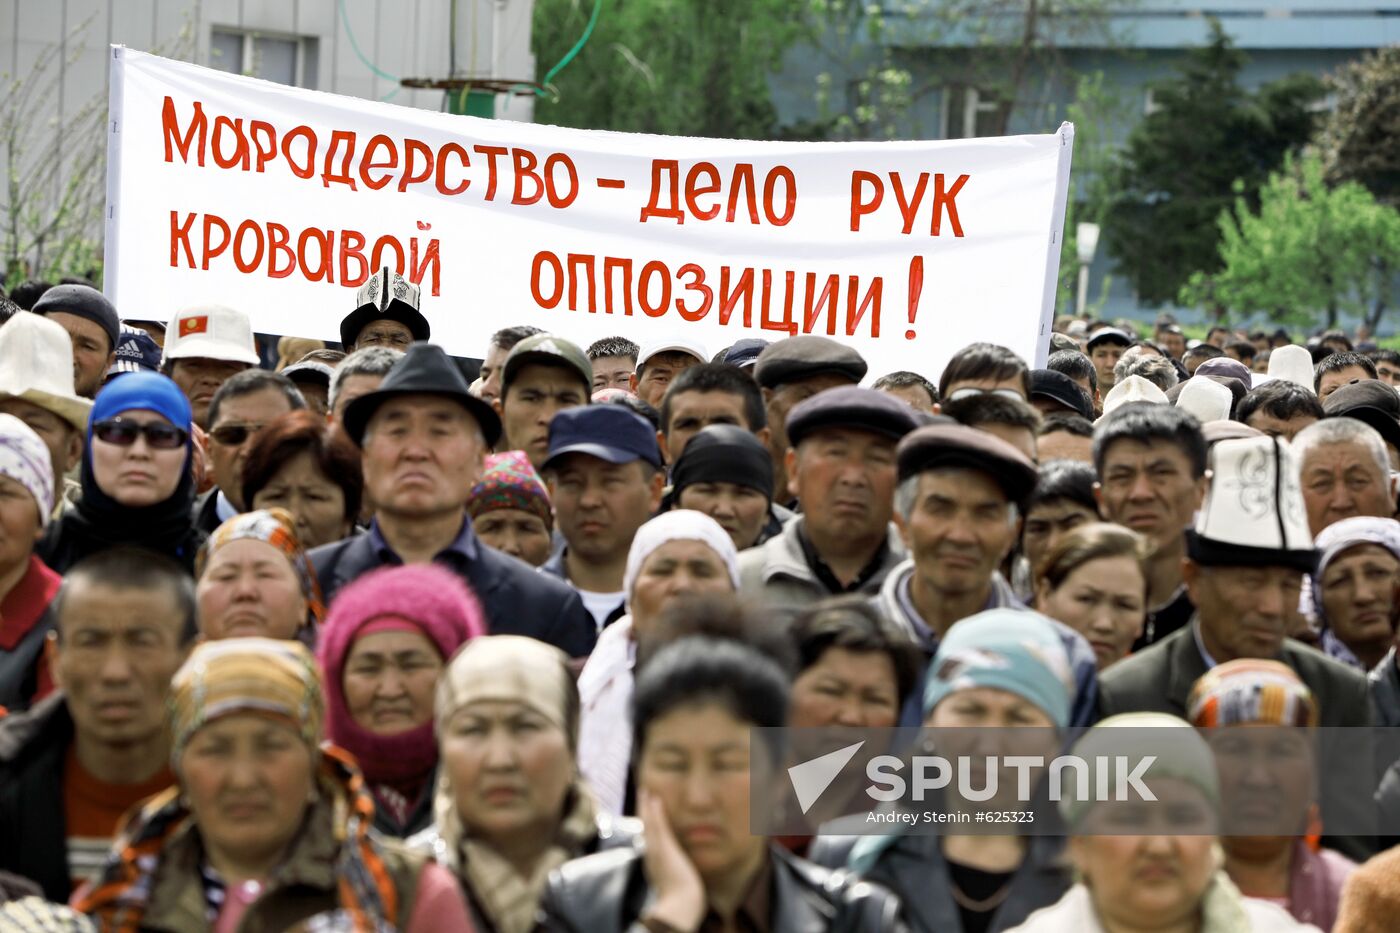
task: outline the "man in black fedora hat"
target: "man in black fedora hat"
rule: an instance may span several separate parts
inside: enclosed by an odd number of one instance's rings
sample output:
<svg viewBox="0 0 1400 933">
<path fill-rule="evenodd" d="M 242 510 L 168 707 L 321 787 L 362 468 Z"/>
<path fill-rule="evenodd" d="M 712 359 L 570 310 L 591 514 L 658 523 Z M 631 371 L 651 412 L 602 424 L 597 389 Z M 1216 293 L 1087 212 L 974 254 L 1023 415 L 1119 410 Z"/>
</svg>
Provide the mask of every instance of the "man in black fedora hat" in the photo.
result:
<svg viewBox="0 0 1400 933">
<path fill-rule="evenodd" d="M 327 601 L 357 576 L 381 566 L 435 561 L 465 578 L 485 609 L 492 634 L 524 634 L 552 644 L 576 658 L 590 653 L 596 629 L 575 592 L 562 582 L 538 573 L 527 564 L 487 547 L 476 537 L 464 507 L 481 469 L 484 456 L 501 436 L 501 423 L 491 406 L 470 394 L 465 380 L 449 356 L 437 345 L 415 342 L 375 391 L 357 398 L 344 410 L 343 425 L 347 435 L 361 447 L 366 493 L 376 512 L 368 533 L 316 548 L 310 555 Z"/>
</svg>

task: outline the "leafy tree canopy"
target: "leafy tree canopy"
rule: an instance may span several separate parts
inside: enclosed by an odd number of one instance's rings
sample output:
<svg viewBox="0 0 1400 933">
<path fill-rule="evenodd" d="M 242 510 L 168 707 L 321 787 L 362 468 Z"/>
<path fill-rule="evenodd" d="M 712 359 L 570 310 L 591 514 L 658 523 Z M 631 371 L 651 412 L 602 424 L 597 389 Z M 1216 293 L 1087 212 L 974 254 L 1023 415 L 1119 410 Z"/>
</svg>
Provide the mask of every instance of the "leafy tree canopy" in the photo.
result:
<svg viewBox="0 0 1400 933">
<path fill-rule="evenodd" d="M 1108 250 L 1143 302 L 1160 303 L 1173 300 L 1194 271 L 1212 273 L 1220 268 L 1218 214 L 1231 206 L 1238 190 L 1252 207 L 1257 191 L 1270 172 L 1282 164 L 1286 153 L 1308 141 L 1315 120 L 1309 106 L 1324 93 L 1320 80 L 1308 75 L 1289 76 L 1250 93 L 1237 82 L 1246 59 L 1214 21 L 1210 43 L 1189 51 L 1174 76 L 1152 87 L 1157 108 L 1136 126 L 1112 174 L 1110 189 L 1116 192 L 1105 221 L 1103 237 Z"/>
</svg>

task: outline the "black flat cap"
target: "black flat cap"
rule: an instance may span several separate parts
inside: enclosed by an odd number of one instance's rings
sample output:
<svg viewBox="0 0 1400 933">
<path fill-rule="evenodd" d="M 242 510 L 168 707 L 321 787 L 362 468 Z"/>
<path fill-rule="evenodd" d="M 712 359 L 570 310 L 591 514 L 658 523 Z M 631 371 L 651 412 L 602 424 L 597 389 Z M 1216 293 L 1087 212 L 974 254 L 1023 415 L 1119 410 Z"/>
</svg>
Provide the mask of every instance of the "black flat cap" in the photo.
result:
<svg viewBox="0 0 1400 933">
<path fill-rule="evenodd" d="M 1000 486 L 1010 501 L 1021 503 L 1033 491 L 1038 479 L 1037 467 L 1024 454 L 1002 439 L 980 430 L 959 424 L 940 424 L 923 426 L 906 436 L 897 448 L 898 477 L 902 481 L 926 471 L 946 467 L 968 468 L 984 472 Z"/>
<path fill-rule="evenodd" d="M 377 390 L 354 399 L 346 408 L 343 418 L 345 432 L 355 444 L 361 445 L 367 425 L 377 408 L 392 397 L 413 394 L 425 394 L 446 397 L 461 404 L 478 422 L 488 447 L 494 446 L 500 438 L 502 428 L 498 417 L 489 404 L 470 394 L 466 380 L 452 358 L 439 346 L 425 342 L 415 342 L 389 372 Z"/>
<path fill-rule="evenodd" d="M 1327 397 L 1322 403 L 1325 417 L 1350 417 L 1368 424 L 1376 430 L 1388 444 L 1400 449 L 1400 397 L 1392 386 L 1377 380 L 1366 379 L 1340 387 Z"/>
<path fill-rule="evenodd" d="M 790 445 L 796 447 L 807 435 L 824 428 L 844 428 L 864 431 L 885 436 L 897 441 L 920 425 L 916 411 L 903 400 L 881 391 L 853 386 L 842 386 L 820 392 L 794 406 L 785 422 Z"/>
<path fill-rule="evenodd" d="M 1078 414 L 1092 421 L 1093 417 L 1092 402 L 1084 391 L 1064 373 L 1047 369 L 1038 369 L 1030 371 L 1030 398 L 1045 398 L 1062 406 L 1067 410 Z"/>
<path fill-rule="evenodd" d="M 762 388 L 773 389 L 800 380 L 823 374 L 843 375 L 856 384 L 866 376 L 868 365 L 858 352 L 836 341 L 817 335 L 799 335 L 774 342 L 763 349 L 754 365 L 754 378 Z"/>
</svg>

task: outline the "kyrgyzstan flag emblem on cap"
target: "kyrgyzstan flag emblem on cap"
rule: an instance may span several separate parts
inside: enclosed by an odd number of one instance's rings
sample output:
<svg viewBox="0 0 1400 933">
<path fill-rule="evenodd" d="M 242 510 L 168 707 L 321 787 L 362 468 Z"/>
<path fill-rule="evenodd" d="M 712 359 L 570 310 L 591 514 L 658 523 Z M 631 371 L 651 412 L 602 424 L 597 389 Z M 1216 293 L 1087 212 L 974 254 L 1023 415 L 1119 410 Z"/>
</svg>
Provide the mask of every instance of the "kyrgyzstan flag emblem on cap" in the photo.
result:
<svg viewBox="0 0 1400 933">
<path fill-rule="evenodd" d="M 199 315 L 181 319 L 180 324 L 180 336 L 183 337 L 201 333 L 207 333 L 209 319 L 207 315 Z"/>
</svg>

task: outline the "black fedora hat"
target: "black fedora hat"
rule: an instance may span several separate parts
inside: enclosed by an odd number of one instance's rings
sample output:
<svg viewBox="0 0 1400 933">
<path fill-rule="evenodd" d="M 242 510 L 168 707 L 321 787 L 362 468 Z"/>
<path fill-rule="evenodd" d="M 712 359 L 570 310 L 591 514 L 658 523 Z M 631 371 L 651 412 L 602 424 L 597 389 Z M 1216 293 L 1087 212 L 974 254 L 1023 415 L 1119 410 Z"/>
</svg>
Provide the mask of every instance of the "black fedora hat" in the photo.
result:
<svg viewBox="0 0 1400 933">
<path fill-rule="evenodd" d="M 464 377 L 453 361 L 440 346 L 425 342 L 415 342 L 389 372 L 377 390 L 354 399 L 346 408 L 343 423 L 346 433 L 354 443 L 361 446 L 364 433 L 369 421 L 379 406 L 393 397 L 411 394 L 430 394 L 449 398 L 461 404 L 477 421 L 488 446 L 494 447 L 502 432 L 500 419 L 488 403 L 470 394 Z"/>
</svg>

